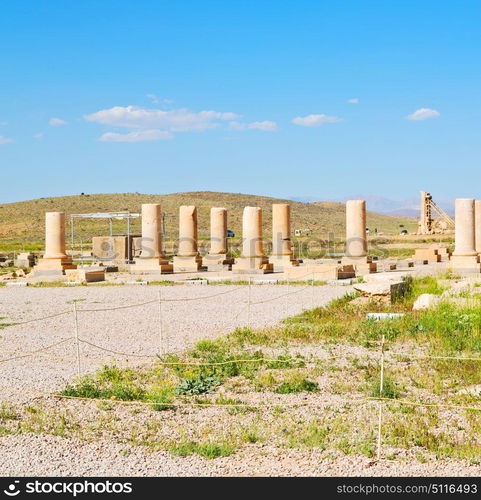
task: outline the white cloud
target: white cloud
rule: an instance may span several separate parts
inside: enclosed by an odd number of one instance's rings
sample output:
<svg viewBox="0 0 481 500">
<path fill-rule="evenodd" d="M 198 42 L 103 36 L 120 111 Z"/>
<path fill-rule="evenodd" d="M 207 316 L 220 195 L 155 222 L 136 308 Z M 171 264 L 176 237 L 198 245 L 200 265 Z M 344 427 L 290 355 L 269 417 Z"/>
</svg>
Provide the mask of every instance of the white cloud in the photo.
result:
<svg viewBox="0 0 481 500">
<path fill-rule="evenodd" d="M 37 134 L 33 134 L 33 138 L 38 139 L 40 139 L 44 137 L 44 134 L 42 133 L 35 133 Z"/>
<path fill-rule="evenodd" d="M 259 121 L 248 123 L 241 123 L 233 121 L 229 123 L 229 127 L 233 130 L 241 131 L 244 130 L 251 130 L 272 131 L 277 131 L 277 123 L 272 121 Z"/>
<path fill-rule="evenodd" d="M 50 118 L 49 123 L 52 126 L 60 126 L 65 125 L 68 123 L 64 120 L 59 118 L 53 117 L 54 118 Z"/>
<path fill-rule="evenodd" d="M 234 113 L 211 111 L 192 112 L 186 109 L 179 109 L 167 111 L 154 109 L 147 109 L 135 106 L 127 106 L 125 107 L 117 106 L 112 108 L 99 111 L 85 116 L 86 121 L 96 122 L 100 124 L 133 129 L 156 129 L 173 132 L 202 131 L 213 128 L 218 127 L 222 121 L 230 120 L 234 120 L 240 116 Z"/>
<path fill-rule="evenodd" d="M 349 103 L 354 104 L 358 104 L 360 101 L 360 99 L 358 98 L 351 98 L 346 101 Z"/>
<path fill-rule="evenodd" d="M 152 103 L 157 104 L 161 103 L 156 95 L 157 94 L 147 94 L 146 97 L 149 97 L 147 98 L 151 99 Z"/>
<path fill-rule="evenodd" d="M 0 126 L 7 126 L 8 124 L 8 122 L 6 121 L 0 121 Z"/>
<path fill-rule="evenodd" d="M 173 139 L 174 136 L 169 132 L 155 129 L 149 130 L 138 130 L 128 133 L 124 134 L 109 132 L 102 135 L 98 140 L 104 142 L 147 142 Z"/>
<path fill-rule="evenodd" d="M 420 108 L 413 113 L 405 117 L 405 119 L 414 121 L 418 121 L 425 120 L 431 118 L 436 118 L 440 116 L 440 113 L 436 110 L 428 108 Z"/>
<path fill-rule="evenodd" d="M 334 116 L 330 116 L 323 114 L 311 114 L 304 117 L 297 117 L 292 120 L 294 124 L 307 127 L 314 127 L 319 126 L 323 124 L 330 123 L 334 123 L 342 121 L 342 119 Z"/>
<path fill-rule="evenodd" d="M 13 139 L 2 136 L 0 136 L 0 145 L 4 144 L 13 143 L 14 141 Z"/>
<path fill-rule="evenodd" d="M 163 99 L 159 98 L 156 94 L 148 94 L 145 96 L 151 99 L 151 100 L 153 104 L 172 104 L 174 101 L 170 99 L 164 98 Z"/>
</svg>

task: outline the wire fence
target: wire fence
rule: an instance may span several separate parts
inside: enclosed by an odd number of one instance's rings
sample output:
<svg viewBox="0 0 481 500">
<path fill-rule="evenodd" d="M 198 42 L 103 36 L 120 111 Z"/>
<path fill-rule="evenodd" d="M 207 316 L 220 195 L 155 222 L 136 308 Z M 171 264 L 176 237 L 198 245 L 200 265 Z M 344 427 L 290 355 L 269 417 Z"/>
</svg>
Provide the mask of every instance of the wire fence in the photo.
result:
<svg viewBox="0 0 481 500">
<path fill-rule="evenodd" d="M 82 376 L 82 361 L 86 359 L 103 363 L 110 360 L 104 357 L 83 357 L 81 346 L 85 345 L 101 352 L 123 357 L 128 362 L 131 358 L 154 361 L 156 365 L 169 367 L 180 366 L 201 367 L 248 363 L 263 363 L 290 364 L 294 362 L 299 363 L 299 358 L 277 358 L 259 357 L 213 362 L 185 361 L 164 361 L 163 356 L 168 352 L 165 343 L 165 328 L 163 304 L 207 300 L 234 293 L 247 289 L 247 300 L 241 301 L 242 307 L 224 324 L 224 334 L 236 327 L 238 318 L 243 314 L 247 314 L 247 326 L 251 326 L 251 310 L 253 306 L 282 299 L 314 287 L 313 274 L 309 285 L 297 287 L 293 290 L 289 287 L 287 291 L 271 298 L 257 301 L 252 301 L 252 282 L 249 278 L 248 286 L 240 286 L 218 293 L 185 298 L 166 298 L 162 296 L 162 288 L 157 289 L 157 298 L 137 303 L 103 308 L 79 308 L 74 300 L 71 309 L 29 320 L 9 324 L 5 327 L 21 326 L 60 317 L 68 314 L 72 314 L 74 335 L 29 352 L 1 350 L 5 354 L 16 354 L 0 360 L 0 365 L 31 357 L 43 357 L 58 361 L 75 361 L 77 376 Z M 150 354 L 141 354 L 123 351 L 99 344 L 83 338 L 80 334 L 79 324 L 83 313 L 111 312 L 134 308 L 157 303 L 158 343 L 157 352 Z M 379 360 L 379 393 L 377 397 L 365 397 L 351 395 L 345 399 L 336 397 L 336 401 L 342 401 L 350 405 L 361 404 L 377 404 L 376 456 L 379 461 L 382 457 L 383 429 L 383 414 L 386 404 L 391 404 L 462 411 L 481 411 L 481 406 L 472 406 L 439 402 L 413 401 L 403 398 L 385 398 L 384 385 L 387 364 L 394 360 L 413 361 L 431 360 L 461 362 L 472 361 L 481 363 L 481 357 L 476 355 L 448 356 L 411 355 L 386 349 L 386 340 L 382 335 L 378 352 L 367 352 L 367 358 Z M 156 405 L 155 401 L 130 401 L 70 396 L 53 392 L 30 389 L 19 389 L 0 385 L 0 390 L 7 392 L 62 399 L 99 402 L 103 400 L 111 404 L 147 406 Z M 169 402 L 164 405 L 170 407 L 220 407 L 218 402 Z M 224 406 L 263 409 L 279 406 L 279 402 L 264 401 L 260 403 L 234 403 Z M 318 408 L 332 405 L 330 401 L 305 401 L 299 402 L 283 402 L 281 406 L 290 407 L 310 406 Z M 75 356 L 61 356 L 49 354 L 48 351 L 69 343 L 75 347 Z M 316 358 L 309 358 L 309 363 L 316 363 L 350 358 L 345 354 L 343 357 L 331 356 Z M 311 308 L 316 306 L 313 293 L 311 299 Z M 357 354 L 351 357 L 358 358 Z"/>
</svg>

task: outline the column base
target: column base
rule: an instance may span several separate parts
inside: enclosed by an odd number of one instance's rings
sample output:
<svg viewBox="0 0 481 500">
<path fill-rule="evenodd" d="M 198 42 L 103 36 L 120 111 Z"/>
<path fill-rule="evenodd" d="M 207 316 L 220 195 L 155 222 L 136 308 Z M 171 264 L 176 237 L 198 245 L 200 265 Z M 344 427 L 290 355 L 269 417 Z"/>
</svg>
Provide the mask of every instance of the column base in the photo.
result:
<svg viewBox="0 0 481 500">
<path fill-rule="evenodd" d="M 169 274 L 173 273 L 173 266 L 168 260 L 160 258 L 138 258 L 134 260 L 134 264 L 130 266 L 129 271 L 132 273 L 152 273 Z"/>
<path fill-rule="evenodd" d="M 195 256 L 174 256 L 173 261 L 173 269 L 174 273 L 181 272 L 198 272 L 202 265 L 202 257 L 199 255 Z"/>
<path fill-rule="evenodd" d="M 243 257 L 236 259 L 235 263 L 232 267 L 232 271 L 236 273 L 243 274 L 247 274 L 251 273 L 262 274 L 273 273 L 273 265 L 269 263 L 267 257 L 263 256 L 264 257 Z"/>
<path fill-rule="evenodd" d="M 203 266 L 207 266 L 207 271 L 230 271 L 235 259 L 227 257 L 227 254 L 208 254 L 203 257 Z"/>
<path fill-rule="evenodd" d="M 465 256 L 457 255 L 453 255 L 450 260 L 449 267 L 452 271 L 471 274 L 472 273 L 481 273 L 480 255 Z"/>
<path fill-rule="evenodd" d="M 417 249 L 416 248 L 415 253 L 413 258 L 417 260 L 423 261 L 434 262 L 440 262 L 441 260 L 441 256 L 438 251 L 437 249 Z"/>
<path fill-rule="evenodd" d="M 65 270 L 70 269 L 75 269 L 78 267 L 72 263 L 72 258 L 68 256 L 64 257 L 56 258 L 43 258 L 39 260 L 37 265 L 33 267 L 32 273 L 32 277 L 45 276 L 61 276 L 65 274 Z"/>
<path fill-rule="evenodd" d="M 372 262 L 372 257 L 368 256 L 363 256 L 361 257 L 344 257 L 340 260 L 342 265 L 350 265 L 354 267 L 357 276 L 363 276 L 364 274 L 368 274 L 377 272 L 377 264 Z"/>
<path fill-rule="evenodd" d="M 290 268 L 299 266 L 299 261 L 293 259 L 291 255 L 269 255 L 269 263 L 273 264 L 273 268 L 274 272 L 282 272 Z"/>
</svg>

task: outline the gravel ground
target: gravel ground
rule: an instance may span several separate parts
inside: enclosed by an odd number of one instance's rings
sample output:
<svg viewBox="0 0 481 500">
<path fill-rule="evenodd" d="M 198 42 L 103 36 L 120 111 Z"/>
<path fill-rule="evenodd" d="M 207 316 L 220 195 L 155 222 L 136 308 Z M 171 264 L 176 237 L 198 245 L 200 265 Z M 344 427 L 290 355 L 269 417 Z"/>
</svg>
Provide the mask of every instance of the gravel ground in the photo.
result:
<svg viewBox="0 0 481 500">
<path fill-rule="evenodd" d="M 285 286 L 257 285 L 251 287 L 251 303 L 280 298 L 263 304 L 251 305 L 250 319 L 246 306 L 250 287 L 221 285 L 213 286 L 192 285 L 172 286 L 145 286 L 133 285 L 108 287 L 0 288 L 0 322 L 13 323 L 51 315 L 63 311 L 71 311 L 65 315 L 24 325 L 12 326 L 0 331 L 0 362 L 1 386 L 21 390 L 53 391 L 60 388 L 77 373 L 76 344 L 74 339 L 37 355 L 2 363 L 2 360 L 42 348 L 75 335 L 73 300 L 78 310 L 79 337 L 102 347 L 131 355 L 122 357 L 81 343 L 81 373 L 93 370 L 110 361 L 137 364 L 150 361 L 159 351 L 160 326 L 158 302 L 141 306 L 113 311 L 80 312 L 84 309 L 98 309 L 115 307 L 156 300 L 160 289 L 163 300 L 180 300 L 176 302 L 165 302 L 162 306 L 162 347 L 164 353 L 178 351 L 202 339 L 214 338 L 225 334 L 239 326 L 250 324 L 255 327 L 274 325 L 282 318 L 299 313 L 304 309 L 326 304 L 331 300 L 347 293 L 352 288 L 344 286 Z M 2 390 L 0 398 L 16 399 L 23 396 Z M 214 296 L 203 300 L 182 301 L 204 296 Z"/>
<path fill-rule="evenodd" d="M 69 288 L 0 288 L 0 322 L 18 322 L 66 311 L 70 314 L 38 322 L 9 327 L 0 331 L 0 401 L 47 405 L 47 416 L 67 408 L 80 419 L 87 422 L 99 408 L 86 403 L 35 397 L 29 390 L 56 391 L 76 375 L 75 343 L 62 344 L 43 355 L 4 362 L 7 358 L 43 347 L 75 335 L 72 300 L 77 302 L 80 337 L 93 343 L 118 351 L 139 355 L 155 355 L 159 347 L 159 314 L 158 303 L 114 311 L 81 313 L 81 309 L 100 309 L 156 300 L 159 288 L 164 299 L 175 299 L 180 301 L 163 303 L 162 310 L 163 349 L 170 352 L 177 351 L 199 340 L 224 335 L 236 327 L 248 324 L 257 327 L 273 325 L 283 318 L 300 312 L 304 309 L 324 304 L 350 291 L 351 287 L 339 286 L 310 287 L 304 290 L 302 286 L 252 286 L 251 302 L 279 299 L 252 306 L 249 319 L 247 312 L 248 286 L 178 286 L 96 286 Z M 92 441 L 41 434 L 20 434 L 0 436 L 0 475 L 7 476 L 35 475 L 40 476 L 269 476 L 480 476 L 481 467 L 456 460 L 431 460 L 421 464 L 411 452 L 402 453 L 394 460 L 373 461 L 367 457 L 346 455 L 332 456 L 320 450 L 289 450 L 268 442 L 246 445 L 229 457 L 208 460 L 198 456 L 176 457 L 165 451 L 155 451 L 143 446 L 131 446 L 108 438 Z M 212 421 L 224 425 L 215 412 L 222 409 L 205 410 L 189 414 L 182 412 L 155 412 L 165 432 L 198 427 Z M 110 360 L 139 364 L 150 359 L 117 356 L 83 344 L 81 348 L 82 372 L 92 371 Z M 119 415 L 122 428 L 128 429 L 137 417 L 130 409 L 122 408 Z M 302 354 L 321 354 L 315 346 L 304 346 Z M 322 390 L 321 395 L 330 396 L 329 405 L 341 405 L 329 391 Z M 330 346 L 334 353 L 345 354 L 346 346 Z M 181 301 L 186 298 L 217 295 L 201 301 Z M 298 415 L 303 419 L 309 417 L 309 408 L 301 408 Z M 254 392 L 247 396 L 258 403 L 263 394 Z M 358 417 L 365 421 L 370 410 L 359 412 Z M 361 355 L 361 346 L 353 346 L 354 353 Z M 306 395 L 289 395 L 294 402 Z M 23 393 L 4 391 L 5 385 Z M 150 420 L 155 417 L 143 415 L 141 421 Z"/>
<path fill-rule="evenodd" d="M 230 457 L 208 460 L 194 455 L 183 458 L 175 457 L 163 451 L 149 452 L 139 447 L 133 448 L 110 442 L 86 442 L 53 436 L 21 435 L 0 438 L 0 475 L 11 476 L 37 475 L 43 476 L 190 476 L 400 476 L 480 476 L 481 466 L 469 466 L 459 461 L 438 461 L 431 463 L 405 462 L 382 460 L 376 463 L 365 457 L 354 457 L 326 458 L 321 451 L 304 452 L 300 451 L 269 449 L 269 445 L 253 445 Z"/>
</svg>

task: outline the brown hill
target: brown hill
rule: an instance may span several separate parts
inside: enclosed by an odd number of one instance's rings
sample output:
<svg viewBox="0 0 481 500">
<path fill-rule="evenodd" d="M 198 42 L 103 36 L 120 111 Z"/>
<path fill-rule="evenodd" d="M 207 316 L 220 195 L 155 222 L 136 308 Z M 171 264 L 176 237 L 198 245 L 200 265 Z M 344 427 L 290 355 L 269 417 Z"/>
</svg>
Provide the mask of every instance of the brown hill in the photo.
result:
<svg viewBox="0 0 481 500">
<path fill-rule="evenodd" d="M 166 216 L 167 239 L 175 239 L 177 235 L 177 217 L 179 205 L 194 205 L 198 207 L 200 238 L 207 238 L 209 233 L 209 211 L 212 206 L 223 206 L 229 210 L 229 226 L 239 237 L 241 233 L 242 210 L 246 205 L 263 207 L 265 235 L 268 236 L 271 229 L 271 203 L 289 202 L 292 207 L 292 229 L 311 229 L 314 237 L 325 238 L 331 233 L 338 237 L 342 237 L 344 232 L 344 205 L 336 202 L 326 202 L 306 203 L 261 196 L 231 193 L 207 192 L 187 192 L 162 195 L 156 195 L 133 193 L 109 194 L 89 194 L 31 200 L 0 205 L 0 250 L 40 249 L 43 245 L 44 213 L 48 211 L 64 211 L 68 214 L 119 211 L 139 212 L 142 203 L 160 203 Z M 412 218 L 387 216 L 368 212 L 368 226 L 388 234 L 397 234 L 401 225 L 412 231 L 416 226 L 416 220 Z M 76 238 L 86 242 L 90 241 L 92 235 L 108 234 L 108 221 L 94 221 L 82 220 L 76 226 Z M 114 233 L 121 234 L 125 232 L 125 222 L 115 221 L 114 226 Z M 133 232 L 140 233 L 140 221 L 136 220 L 131 228 Z"/>
</svg>

